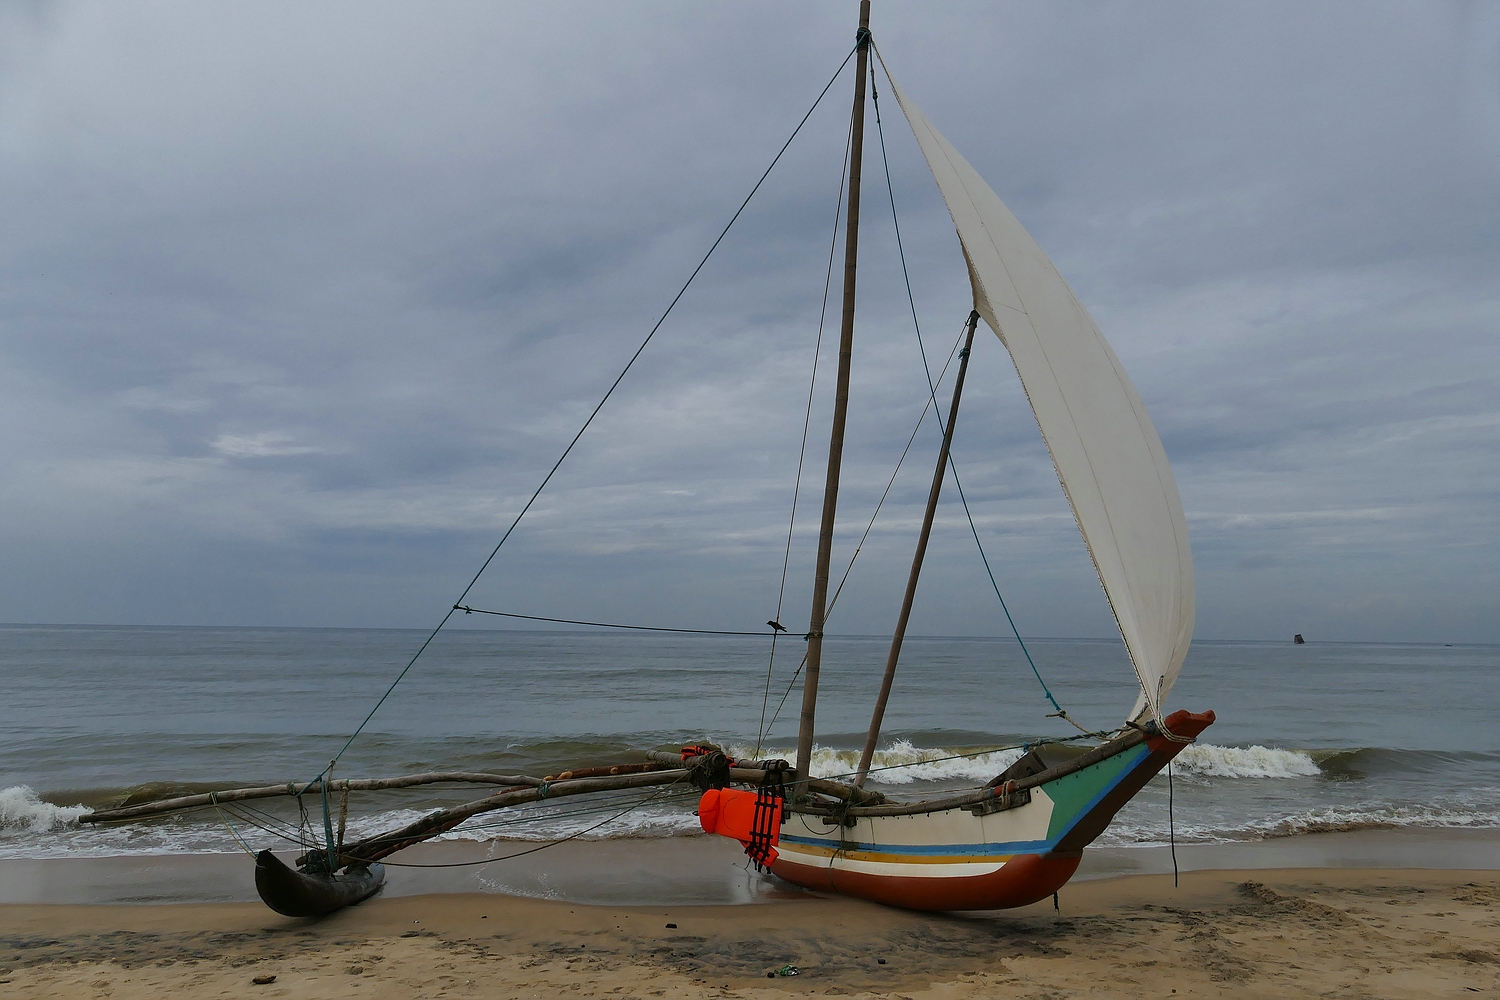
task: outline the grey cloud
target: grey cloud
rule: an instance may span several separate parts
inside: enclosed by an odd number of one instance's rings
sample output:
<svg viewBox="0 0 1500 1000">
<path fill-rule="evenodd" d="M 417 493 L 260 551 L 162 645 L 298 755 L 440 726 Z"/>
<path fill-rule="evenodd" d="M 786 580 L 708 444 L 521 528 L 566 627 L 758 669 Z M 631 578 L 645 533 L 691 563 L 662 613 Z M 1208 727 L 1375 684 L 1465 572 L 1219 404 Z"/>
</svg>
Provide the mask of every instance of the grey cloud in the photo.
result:
<svg viewBox="0 0 1500 1000">
<path fill-rule="evenodd" d="M 354 5 L 158 6 L 10 6 L 0 36 L 0 440 L 10 579 L 0 594 L 0 619 L 419 625 L 444 608 L 539 480 L 852 42 L 853 6 Z M 1008 201 L 1090 306 L 1139 386 L 1175 464 L 1197 552 L 1201 636 L 1496 640 L 1500 296 L 1500 141 L 1495 118 L 1500 17 L 1484 5 L 875 5 L 875 36 L 903 86 Z M 848 111 L 847 77 L 834 90 L 487 577 L 478 596 L 517 610 L 728 627 L 763 621 L 774 604 Z M 1107 608 L 1005 354 L 988 334 L 976 354 L 955 451 L 976 519 L 1026 632 L 1110 635 Z M 838 551 L 846 559 L 925 400 L 874 136 L 867 150 L 859 335 Z M 941 203 L 881 80 L 881 105 L 914 293 L 935 365 L 942 364 L 969 304 L 962 261 Z M 930 416 L 837 612 L 841 630 L 888 629 L 936 444 Z M 913 628 L 928 632 L 997 633 L 1004 626 L 949 490 Z M 816 398 L 787 608 L 805 609 L 830 399 Z M 831 376 L 836 319 L 824 333 L 823 386 Z"/>
</svg>

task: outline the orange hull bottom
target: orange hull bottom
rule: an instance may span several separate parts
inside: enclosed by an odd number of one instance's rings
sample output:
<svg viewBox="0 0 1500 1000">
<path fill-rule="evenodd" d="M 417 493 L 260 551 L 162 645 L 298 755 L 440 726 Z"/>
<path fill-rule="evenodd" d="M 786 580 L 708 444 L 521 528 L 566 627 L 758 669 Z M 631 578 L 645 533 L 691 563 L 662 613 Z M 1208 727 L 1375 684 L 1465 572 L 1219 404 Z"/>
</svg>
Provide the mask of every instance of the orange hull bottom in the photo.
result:
<svg viewBox="0 0 1500 1000">
<path fill-rule="evenodd" d="M 772 873 L 789 882 L 814 890 L 854 896 L 889 905 L 916 910 L 952 910 L 997 909 L 1023 906 L 1049 897 L 1070 879 L 1080 864 L 1081 856 L 1061 857 L 1029 854 L 1014 856 L 998 870 L 986 875 L 954 877 L 909 877 L 867 874 L 791 863 L 780 857 L 771 867 Z"/>
</svg>

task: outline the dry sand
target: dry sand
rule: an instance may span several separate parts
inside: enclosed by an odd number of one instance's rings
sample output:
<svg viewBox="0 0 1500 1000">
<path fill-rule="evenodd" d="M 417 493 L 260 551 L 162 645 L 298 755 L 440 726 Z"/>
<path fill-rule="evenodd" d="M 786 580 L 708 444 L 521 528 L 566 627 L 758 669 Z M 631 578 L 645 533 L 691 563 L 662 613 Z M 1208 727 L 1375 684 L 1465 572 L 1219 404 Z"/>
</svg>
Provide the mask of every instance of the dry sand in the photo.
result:
<svg viewBox="0 0 1500 1000">
<path fill-rule="evenodd" d="M 911 913 L 845 899 L 806 897 L 752 906 L 610 907 L 478 894 L 380 898 L 318 922 L 281 919 L 258 904 L 14 905 L 0 907 L 0 996 L 156 1000 L 159 996 L 341 998 L 746 997 L 780 1000 L 789 995 L 868 995 L 912 998 L 1182 996 L 1278 997 L 1297 996 L 1425 997 L 1500 995 L 1500 872 L 1474 871 L 1295 869 L 1187 872 L 1175 890 L 1170 876 L 1134 876 L 1072 884 L 1062 891 L 1060 916 L 1047 903 L 997 914 L 961 916 Z M 766 977 L 786 964 L 800 968 L 798 977 Z"/>
</svg>

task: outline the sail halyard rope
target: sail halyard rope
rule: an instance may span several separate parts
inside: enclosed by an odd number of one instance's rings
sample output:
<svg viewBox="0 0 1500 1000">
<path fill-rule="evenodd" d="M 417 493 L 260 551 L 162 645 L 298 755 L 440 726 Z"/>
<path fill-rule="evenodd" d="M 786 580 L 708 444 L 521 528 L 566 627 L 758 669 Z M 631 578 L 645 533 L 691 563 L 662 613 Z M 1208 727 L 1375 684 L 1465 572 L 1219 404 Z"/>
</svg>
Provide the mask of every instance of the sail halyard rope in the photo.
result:
<svg viewBox="0 0 1500 1000">
<path fill-rule="evenodd" d="M 933 380 L 917 313 L 903 246 L 883 130 L 876 80 L 875 67 L 870 65 L 871 88 L 880 146 L 898 251 L 911 314 L 932 404 L 934 406 L 940 434 L 946 435 L 942 414 L 936 398 L 936 384 Z M 956 466 L 956 460 L 949 450 L 948 464 L 970 528 L 987 575 L 1009 625 L 1048 702 L 1053 706 L 1057 716 L 1069 722 L 1084 732 L 1089 732 L 1073 720 L 1057 701 L 1041 674 L 1024 640 L 1021 636 L 999 587 L 976 527 Z"/>
</svg>

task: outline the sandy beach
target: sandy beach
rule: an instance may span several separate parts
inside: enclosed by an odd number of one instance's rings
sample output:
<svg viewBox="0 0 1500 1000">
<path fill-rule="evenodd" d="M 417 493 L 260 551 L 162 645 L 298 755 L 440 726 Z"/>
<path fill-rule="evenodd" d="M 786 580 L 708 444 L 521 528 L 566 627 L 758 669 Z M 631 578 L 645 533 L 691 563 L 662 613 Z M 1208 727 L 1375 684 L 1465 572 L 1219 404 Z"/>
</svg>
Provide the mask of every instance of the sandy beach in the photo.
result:
<svg viewBox="0 0 1500 1000">
<path fill-rule="evenodd" d="M 17 904 L 0 907 L 0 978 L 8 996 L 140 999 L 164 994 L 193 997 L 777 997 L 800 994 L 911 997 L 1109 997 L 1130 995 L 1442 997 L 1500 992 L 1500 875 L 1493 871 L 1386 869 L 1286 869 L 1187 872 L 1175 889 L 1170 875 L 1141 875 L 1084 881 L 1064 887 L 1056 913 L 1050 901 L 1019 910 L 979 915 L 917 914 L 851 900 L 808 896 L 747 906 L 601 906 L 473 893 L 380 898 L 317 922 L 279 918 L 258 904 L 72 905 Z M 799 975 L 777 976 L 790 965 Z"/>
</svg>

